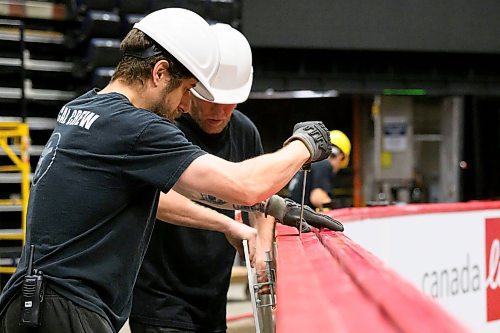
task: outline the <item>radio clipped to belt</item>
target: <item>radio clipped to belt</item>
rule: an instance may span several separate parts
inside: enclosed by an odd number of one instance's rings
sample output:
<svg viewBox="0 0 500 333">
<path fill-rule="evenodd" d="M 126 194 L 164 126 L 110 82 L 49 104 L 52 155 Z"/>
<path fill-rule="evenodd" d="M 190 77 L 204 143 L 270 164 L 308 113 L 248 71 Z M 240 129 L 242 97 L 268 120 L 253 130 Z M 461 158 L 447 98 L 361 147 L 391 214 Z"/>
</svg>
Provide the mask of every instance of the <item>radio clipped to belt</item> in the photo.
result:
<svg viewBox="0 0 500 333">
<path fill-rule="evenodd" d="M 42 272 L 33 268 L 34 255 L 35 249 L 34 245 L 31 245 L 29 249 L 30 253 L 29 254 L 28 269 L 22 285 L 22 296 L 20 325 L 25 326 L 35 327 L 40 325 L 41 309 L 41 305 L 44 299 L 44 280 Z"/>
</svg>

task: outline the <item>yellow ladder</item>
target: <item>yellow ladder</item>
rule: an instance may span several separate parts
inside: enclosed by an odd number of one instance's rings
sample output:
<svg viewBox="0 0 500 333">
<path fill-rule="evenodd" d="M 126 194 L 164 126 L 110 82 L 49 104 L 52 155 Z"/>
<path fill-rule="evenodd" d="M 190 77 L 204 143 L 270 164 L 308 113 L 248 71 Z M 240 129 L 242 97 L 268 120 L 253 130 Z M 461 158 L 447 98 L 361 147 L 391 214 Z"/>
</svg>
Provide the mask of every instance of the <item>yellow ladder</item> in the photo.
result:
<svg viewBox="0 0 500 333">
<path fill-rule="evenodd" d="M 22 214 L 21 229 L 0 229 L 0 240 L 21 240 L 23 245 L 25 241 L 26 221 L 26 217 L 30 184 L 30 168 L 29 149 L 30 141 L 28 124 L 23 122 L 0 122 L 0 147 L 6 154 L 13 164 L 0 165 L 0 174 L 5 174 L 20 173 L 21 177 L 21 198 L 0 199 L 0 208 L 5 207 L 10 207 L 21 206 Z M 0 273 L 13 273 L 17 267 L 11 266 L 0 266 Z"/>
</svg>

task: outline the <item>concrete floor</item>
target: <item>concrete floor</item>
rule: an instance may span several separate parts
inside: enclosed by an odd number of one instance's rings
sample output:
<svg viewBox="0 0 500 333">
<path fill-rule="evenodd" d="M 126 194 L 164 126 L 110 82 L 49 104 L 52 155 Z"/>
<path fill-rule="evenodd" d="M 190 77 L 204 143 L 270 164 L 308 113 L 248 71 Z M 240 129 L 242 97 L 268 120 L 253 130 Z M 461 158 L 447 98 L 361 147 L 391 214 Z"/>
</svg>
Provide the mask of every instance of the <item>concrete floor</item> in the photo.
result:
<svg viewBox="0 0 500 333">
<path fill-rule="evenodd" d="M 251 303 L 247 298 L 247 284 L 232 284 L 229 289 L 228 296 L 227 317 L 229 318 L 241 315 L 252 314 L 252 307 Z M 255 333 L 255 326 L 253 317 L 249 317 L 251 318 L 240 319 L 227 322 L 228 328 L 227 333 Z"/>
</svg>

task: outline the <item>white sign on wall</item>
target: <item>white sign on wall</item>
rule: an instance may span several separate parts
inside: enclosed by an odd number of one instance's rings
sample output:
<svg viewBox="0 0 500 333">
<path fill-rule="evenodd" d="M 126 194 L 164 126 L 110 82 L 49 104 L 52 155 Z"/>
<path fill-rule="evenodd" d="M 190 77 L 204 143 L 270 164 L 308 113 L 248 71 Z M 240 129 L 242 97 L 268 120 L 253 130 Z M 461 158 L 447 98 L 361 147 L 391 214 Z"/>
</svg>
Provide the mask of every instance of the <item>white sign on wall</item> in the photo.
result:
<svg viewBox="0 0 500 333">
<path fill-rule="evenodd" d="M 390 152 L 402 152 L 408 149 L 408 139 L 407 134 L 408 128 L 408 121 L 403 117 L 384 117 L 383 124 L 383 150 Z"/>
<path fill-rule="evenodd" d="M 442 305 L 454 317 L 477 332 L 500 332 L 500 209 L 475 211 L 436 213 L 395 216 L 345 223 L 345 234 L 378 257 L 422 291 Z"/>
</svg>

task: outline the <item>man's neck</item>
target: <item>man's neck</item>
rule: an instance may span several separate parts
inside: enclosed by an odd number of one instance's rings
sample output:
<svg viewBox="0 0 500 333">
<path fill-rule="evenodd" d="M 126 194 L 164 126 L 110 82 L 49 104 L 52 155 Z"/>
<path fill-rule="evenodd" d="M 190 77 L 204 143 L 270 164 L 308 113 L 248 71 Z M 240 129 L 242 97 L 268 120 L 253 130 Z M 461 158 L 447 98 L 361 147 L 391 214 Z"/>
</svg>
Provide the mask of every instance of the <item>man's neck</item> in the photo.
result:
<svg viewBox="0 0 500 333">
<path fill-rule="evenodd" d="M 128 85 L 119 80 L 116 80 L 111 82 L 105 87 L 100 91 L 99 90 L 98 94 L 102 94 L 113 93 L 113 92 L 121 94 L 128 98 L 132 105 L 138 108 L 146 108 L 146 103 L 145 93 L 146 89 L 137 85 Z"/>
</svg>

